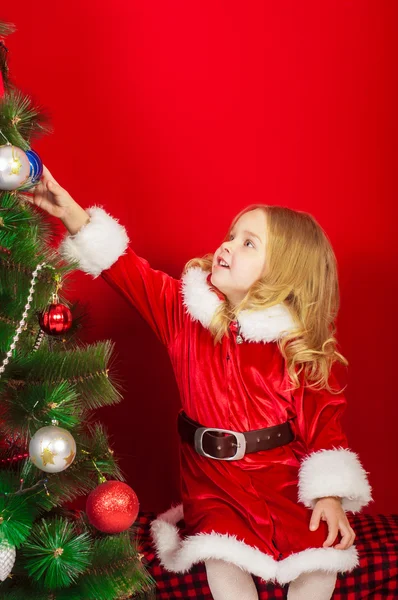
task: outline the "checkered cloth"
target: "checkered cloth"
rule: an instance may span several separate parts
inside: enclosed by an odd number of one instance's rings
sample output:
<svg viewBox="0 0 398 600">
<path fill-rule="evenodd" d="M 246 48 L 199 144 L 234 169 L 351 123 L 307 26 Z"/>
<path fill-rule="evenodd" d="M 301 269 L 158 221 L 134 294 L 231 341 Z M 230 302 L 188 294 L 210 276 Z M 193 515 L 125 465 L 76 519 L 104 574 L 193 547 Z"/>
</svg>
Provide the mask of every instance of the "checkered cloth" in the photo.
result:
<svg viewBox="0 0 398 600">
<path fill-rule="evenodd" d="M 356 544 L 360 558 L 360 566 L 347 575 L 339 575 L 333 600 L 383 599 L 398 599 L 398 515 L 381 515 L 373 516 L 366 514 L 352 515 L 348 515 L 352 527 L 356 533 Z M 154 551 L 149 528 L 150 523 L 156 516 L 152 513 L 140 513 L 136 526 L 140 552 L 144 555 L 143 563 L 157 583 L 157 599 L 190 599 L 213 600 L 207 584 L 205 568 L 203 563 L 197 564 L 186 574 L 177 574 L 166 571 L 159 563 Z M 287 597 L 287 587 L 262 582 L 254 577 L 259 594 L 260 600 L 281 600 Z"/>
</svg>

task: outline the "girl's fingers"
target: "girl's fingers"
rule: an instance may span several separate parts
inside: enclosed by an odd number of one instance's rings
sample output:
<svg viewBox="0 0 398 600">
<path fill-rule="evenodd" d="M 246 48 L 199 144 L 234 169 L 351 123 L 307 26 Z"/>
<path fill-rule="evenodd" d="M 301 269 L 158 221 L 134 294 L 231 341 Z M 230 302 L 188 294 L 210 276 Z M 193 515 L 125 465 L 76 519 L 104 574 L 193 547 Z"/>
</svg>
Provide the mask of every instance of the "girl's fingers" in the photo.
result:
<svg viewBox="0 0 398 600">
<path fill-rule="evenodd" d="M 349 547 L 351 538 L 351 534 L 347 531 L 343 533 L 343 532 L 344 530 L 341 529 L 342 534 L 343 534 L 342 537 L 341 541 L 334 547 L 337 549 L 346 549 Z"/>
<path fill-rule="evenodd" d="M 338 529 L 337 523 L 333 521 L 333 522 L 328 521 L 328 525 L 329 531 L 328 536 L 325 541 L 323 545 L 323 547 L 327 547 L 332 545 L 337 537 Z"/>
<path fill-rule="evenodd" d="M 50 180 L 47 183 L 47 190 L 56 198 L 64 198 L 67 193 L 60 185 Z"/>
<path fill-rule="evenodd" d="M 29 192 L 36 195 L 43 192 L 44 186 L 42 182 L 40 181 L 32 188 L 30 188 Z"/>
<path fill-rule="evenodd" d="M 315 531 L 319 526 L 320 519 L 322 510 L 319 506 L 316 505 L 313 511 L 311 518 L 309 527 L 311 531 Z"/>
<path fill-rule="evenodd" d="M 337 549 L 346 549 L 350 547 L 354 543 L 355 537 L 356 537 L 354 532 L 350 526 L 347 526 L 345 523 L 340 525 L 340 530 L 343 536 L 340 542 L 334 547 Z"/>
</svg>

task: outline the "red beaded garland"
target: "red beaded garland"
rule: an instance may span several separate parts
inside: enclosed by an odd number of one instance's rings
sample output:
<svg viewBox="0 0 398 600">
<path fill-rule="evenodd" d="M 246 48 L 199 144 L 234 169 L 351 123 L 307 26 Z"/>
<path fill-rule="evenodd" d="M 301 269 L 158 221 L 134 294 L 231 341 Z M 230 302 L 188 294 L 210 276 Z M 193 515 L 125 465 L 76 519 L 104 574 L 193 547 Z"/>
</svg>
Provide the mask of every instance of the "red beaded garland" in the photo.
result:
<svg viewBox="0 0 398 600">
<path fill-rule="evenodd" d="M 39 323 L 42 330 L 49 335 L 60 335 L 68 331 L 72 324 L 72 313 L 68 307 L 59 303 L 51 303 L 48 308 L 39 315 Z"/>
<path fill-rule="evenodd" d="M 6 458 L 0 460 L 0 463 L 3 464 L 14 462 L 21 461 L 29 457 L 29 453 L 24 453 L 22 454 L 14 455 L 14 456 Z"/>
<path fill-rule="evenodd" d="M 88 519 L 93 526 L 105 533 L 119 533 L 129 528 L 135 521 L 137 517 L 139 509 L 139 504 L 137 496 L 130 486 L 120 481 L 105 481 L 89 494 L 86 504 L 86 511 Z"/>
</svg>

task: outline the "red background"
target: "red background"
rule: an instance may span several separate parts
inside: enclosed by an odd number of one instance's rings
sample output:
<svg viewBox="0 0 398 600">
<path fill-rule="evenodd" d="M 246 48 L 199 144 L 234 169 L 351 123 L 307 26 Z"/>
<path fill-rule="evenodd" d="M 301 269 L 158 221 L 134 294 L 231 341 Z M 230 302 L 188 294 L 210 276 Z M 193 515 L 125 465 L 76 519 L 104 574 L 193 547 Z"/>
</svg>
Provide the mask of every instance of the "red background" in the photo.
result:
<svg viewBox="0 0 398 600">
<path fill-rule="evenodd" d="M 53 174 L 84 208 L 98 202 L 127 226 L 135 250 L 157 267 L 178 277 L 187 259 L 215 249 L 233 216 L 250 202 L 274 203 L 313 213 L 330 236 L 339 262 L 342 301 L 337 329 L 342 351 L 349 360 L 346 427 L 352 449 L 358 452 L 370 477 L 375 499 L 370 512 L 398 512 L 398 488 L 396 478 L 397 437 L 396 361 L 395 343 L 396 211 L 398 5 L 394 0 L 305 2 L 175 1 L 98 0 L 91 2 L 42 0 L 39 5 L 28 2 L 3 5 L 0 19 L 14 22 L 19 31 L 8 38 L 11 74 L 17 86 L 50 111 L 55 134 L 34 145 Z M 167 354 L 147 325 L 101 280 L 77 273 L 72 286 L 73 296 L 89 301 L 91 326 L 85 331 L 85 341 L 112 338 L 116 343 L 118 377 L 124 382 L 124 403 L 98 412 L 98 418 L 107 423 L 121 464 L 144 509 L 162 510 L 178 499 L 178 459 L 175 420 L 179 400 Z"/>
</svg>

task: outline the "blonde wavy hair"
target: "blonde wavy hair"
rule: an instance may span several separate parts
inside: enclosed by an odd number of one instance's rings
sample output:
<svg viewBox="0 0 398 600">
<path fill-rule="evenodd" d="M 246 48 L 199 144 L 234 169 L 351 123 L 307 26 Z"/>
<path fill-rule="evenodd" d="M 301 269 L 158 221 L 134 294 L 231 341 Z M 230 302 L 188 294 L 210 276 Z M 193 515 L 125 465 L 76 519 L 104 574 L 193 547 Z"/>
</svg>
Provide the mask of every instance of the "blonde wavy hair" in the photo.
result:
<svg viewBox="0 0 398 600">
<path fill-rule="evenodd" d="M 348 361 L 337 349 L 335 320 L 339 309 L 340 299 L 336 258 L 330 242 L 325 232 L 312 215 L 281 206 L 256 204 L 247 207 L 234 218 L 224 241 L 229 239 L 231 231 L 242 214 L 259 208 L 265 213 L 267 226 L 266 237 L 266 268 L 261 278 L 255 282 L 239 305 L 232 307 L 226 298 L 214 314 L 209 328 L 214 337 L 214 342 L 218 343 L 224 335 L 229 335 L 229 326 L 242 310 L 257 310 L 267 308 L 280 303 L 285 303 L 298 327 L 277 341 L 278 346 L 286 362 L 292 390 L 305 384 L 314 389 L 326 389 L 332 393 L 338 393 L 342 390 L 333 390 L 328 383 L 332 366 L 336 360 L 347 367 Z M 184 274 L 189 268 L 198 266 L 205 271 L 211 272 L 213 254 L 208 254 L 201 258 L 194 258 L 185 265 Z"/>
</svg>

